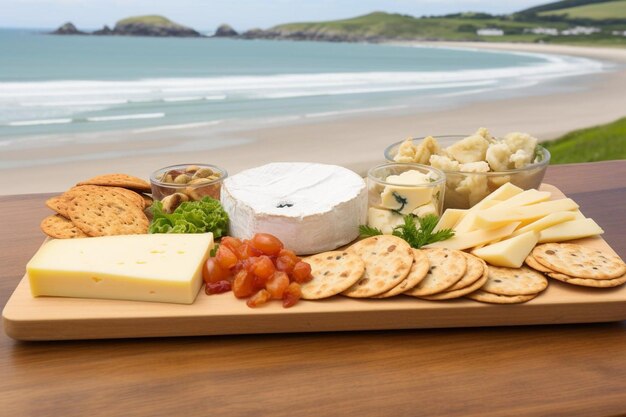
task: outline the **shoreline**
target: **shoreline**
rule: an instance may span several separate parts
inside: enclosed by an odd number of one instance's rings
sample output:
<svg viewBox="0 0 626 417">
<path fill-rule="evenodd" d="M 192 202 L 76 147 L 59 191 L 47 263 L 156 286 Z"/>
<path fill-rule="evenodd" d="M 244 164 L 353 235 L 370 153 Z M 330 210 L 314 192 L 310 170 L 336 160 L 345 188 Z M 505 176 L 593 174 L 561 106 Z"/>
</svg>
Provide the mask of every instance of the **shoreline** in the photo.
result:
<svg viewBox="0 0 626 417">
<path fill-rule="evenodd" d="M 133 133 L 129 131 L 69 135 L 54 146 L 28 150 L 3 150 L 4 158 L 53 160 L 63 155 L 72 154 L 78 159 L 73 162 L 62 162 L 30 167 L 5 168 L 1 170 L 20 181 L 3 180 L 0 195 L 63 191 L 83 179 L 109 172 L 122 172 L 146 178 L 157 168 L 177 163 L 196 162 L 212 163 L 226 168 L 231 175 L 241 170 L 274 161 L 308 161 L 343 165 L 362 174 L 373 164 L 384 162 L 383 151 L 386 146 L 407 137 L 434 134 L 470 133 L 483 126 L 500 135 L 513 131 L 526 131 L 546 141 L 572 130 L 609 122 L 624 116 L 626 99 L 626 50 L 552 45 L 451 42 L 408 42 L 404 46 L 410 45 L 568 55 L 590 58 L 619 64 L 614 71 L 569 79 L 564 84 L 575 83 L 570 90 L 519 97 L 507 97 L 489 101 L 460 102 L 452 107 L 390 112 L 367 112 L 333 118 L 302 119 L 277 126 L 251 127 L 229 132 L 220 126 L 204 126 L 178 130 Z M 80 160 L 83 154 L 98 153 L 105 158 Z M 131 155 L 120 156 L 116 152 L 122 142 Z M 98 138 L 105 137 L 116 140 L 106 143 L 98 143 Z M 147 146 L 160 153 L 143 153 Z M 194 151 L 195 145 L 202 143 L 204 150 Z"/>
</svg>

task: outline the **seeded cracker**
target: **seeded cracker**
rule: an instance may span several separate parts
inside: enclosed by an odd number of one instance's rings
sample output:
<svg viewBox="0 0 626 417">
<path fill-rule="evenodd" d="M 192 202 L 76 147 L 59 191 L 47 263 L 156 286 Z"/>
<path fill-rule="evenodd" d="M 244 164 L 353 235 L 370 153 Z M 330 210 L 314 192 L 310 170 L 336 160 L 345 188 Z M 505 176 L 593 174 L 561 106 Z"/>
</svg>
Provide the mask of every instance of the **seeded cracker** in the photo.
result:
<svg viewBox="0 0 626 417">
<path fill-rule="evenodd" d="M 573 277 L 567 275 L 554 272 L 547 273 L 552 278 L 569 284 L 583 286 L 587 287 L 604 288 L 609 288 L 618 286 L 626 283 L 626 274 L 620 277 L 609 279 L 589 279 Z"/>
<path fill-rule="evenodd" d="M 429 269 L 429 262 L 427 257 L 423 251 L 416 249 L 412 249 L 414 257 L 414 261 L 407 277 L 394 287 L 385 293 L 378 295 L 372 297 L 375 298 L 388 298 L 402 293 L 418 284 L 426 277 Z"/>
<path fill-rule="evenodd" d="M 525 260 L 526 265 L 527 265 L 533 269 L 537 270 L 537 271 L 545 273 L 554 272 L 537 261 L 532 255 L 528 255 L 526 259 Z"/>
<path fill-rule="evenodd" d="M 436 294 L 444 291 L 453 285 L 461 279 L 465 273 L 467 266 L 467 262 L 465 256 L 459 251 L 440 248 L 435 248 L 431 249 L 423 249 L 429 260 L 430 267 L 426 277 L 418 285 L 413 288 L 408 290 L 404 294 L 417 297 Z"/>
<path fill-rule="evenodd" d="M 52 210 L 66 218 L 68 217 L 67 212 L 67 203 L 65 197 L 61 195 L 61 196 L 52 197 L 45 201 L 45 205 Z"/>
<path fill-rule="evenodd" d="M 84 232 L 74 225 L 71 221 L 64 217 L 57 214 L 58 215 L 52 215 L 44 218 L 40 225 L 41 230 L 47 235 L 51 237 L 60 239 L 75 238 L 81 238 L 88 237 Z"/>
<path fill-rule="evenodd" d="M 327 298 L 336 295 L 349 288 L 361 278 L 365 269 L 365 265 L 362 259 L 356 254 L 345 251 L 329 251 L 302 259 L 311 265 L 312 280 L 301 285 L 302 298 L 310 300 Z"/>
<path fill-rule="evenodd" d="M 80 182 L 76 185 L 91 185 L 110 186 L 126 188 L 142 192 L 151 192 L 151 185 L 143 179 L 125 174 L 115 173 L 117 174 L 108 174 L 97 176 L 85 181 Z"/>
<path fill-rule="evenodd" d="M 92 185 L 82 185 L 73 187 L 64 194 L 66 202 L 72 198 L 76 190 L 82 191 L 89 190 L 93 192 L 97 192 L 103 190 L 112 193 L 117 194 L 125 198 L 130 202 L 142 209 L 145 208 L 145 203 L 143 197 L 139 194 L 131 190 L 123 188 L 117 187 L 96 186 Z"/>
<path fill-rule="evenodd" d="M 488 268 L 485 262 L 483 266 L 485 272 L 475 282 L 470 285 L 466 287 L 455 290 L 450 290 L 437 294 L 429 296 L 419 297 L 426 300 L 436 301 L 452 299 L 459 298 L 472 293 L 478 290 L 487 282 L 488 278 Z"/>
<path fill-rule="evenodd" d="M 610 279 L 620 277 L 626 273 L 626 264 L 616 255 L 612 255 L 598 250 L 575 244 L 560 243 L 546 243 L 538 246 L 533 250 L 532 255 L 538 262 L 556 272 L 578 278 L 601 279 Z"/>
<path fill-rule="evenodd" d="M 341 294 L 355 298 L 365 298 L 380 294 L 389 290 L 399 284 L 408 274 L 413 263 L 413 255 L 412 248 L 404 240 L 394 236 L 384 235 L 371 237 L 360 241 L 349 247 L 347 251 L 357 254 L 365 262 L 365 271 L 362 278 Z"/>
<path fill-rule="evenodd" d="M 512 268 L 489 266 L 489 278 L 481 290 L 494 294 L 511 296 L 522 295 L 530 295 L 539 293 L 547 288 L 548 282 L 544 275 L 527 267 L 516 268 Z"/>
<path fill-rule="evenodd" d="M 466 257 L 467 266 L 466 271 L 462 278 L 456 283 L 444 291 L 446 292 L 463 289 L 473 284 L 478 280 L 480 280 L 487 270 L 486 262 L 479 258 L 473 255 L 464 252 L 460 252 Z"/>
<path fill-rule="evenodd" d="M 465 296 L 467 298 L 477 301 L 494 304 L 512 304 L 523 303 L 531 300 L 539 294 L 525 295 L 517 295 L 513 296 L 501 295 L 494 294 L 480 290 L 479 290 Z"/>
<path fill-rule="evenodd" d="M 100 236 L 147 233 L 149 222 L 142 209 L 137 206 L 124 197 L 103 187 L 98 187 L 94 189 L 72 190 L 72 198 L 69 202 L 68 213 L 72 222 L 84 232 L 90 236 Z"/>
</svg>

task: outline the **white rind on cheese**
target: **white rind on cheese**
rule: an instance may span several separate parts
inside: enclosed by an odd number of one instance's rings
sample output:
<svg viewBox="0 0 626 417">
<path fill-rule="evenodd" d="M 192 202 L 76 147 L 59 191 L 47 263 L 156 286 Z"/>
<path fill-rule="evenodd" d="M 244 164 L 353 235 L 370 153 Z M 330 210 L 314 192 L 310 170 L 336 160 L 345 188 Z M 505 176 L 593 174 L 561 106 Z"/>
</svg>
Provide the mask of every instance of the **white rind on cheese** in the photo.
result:
<svg viewBox="0 0 626 417">
<path fill-rule="evenodd" d="M 186 304 L 193 304 L 202 284 L 202 266 L 213 246 L 213 238 L 211 233 L 203 234 L 157 234 L 114 236 L 73 239 L 52 240 L 43 245 L 27 265 L 27 272 L 33 296 L 51 296 L 163 302 Z"/>
<path fill-rule="evenodd" d="M 225 179 L 221 192 L 221 202 L 230 219 L 230 235 L 238 238 L 247 239 L 260 232 L 273 234 L 280 239 L 287 248 L 299 254 L 311 254 L 335 249 L 356 239 L 359 234 L 358 226 L 367 222 L 367 188 L 364 180 L 354 172 L 340 166 L 309 163 L 271 163 L 263 166 L 243 171 Z"/>
</svg>

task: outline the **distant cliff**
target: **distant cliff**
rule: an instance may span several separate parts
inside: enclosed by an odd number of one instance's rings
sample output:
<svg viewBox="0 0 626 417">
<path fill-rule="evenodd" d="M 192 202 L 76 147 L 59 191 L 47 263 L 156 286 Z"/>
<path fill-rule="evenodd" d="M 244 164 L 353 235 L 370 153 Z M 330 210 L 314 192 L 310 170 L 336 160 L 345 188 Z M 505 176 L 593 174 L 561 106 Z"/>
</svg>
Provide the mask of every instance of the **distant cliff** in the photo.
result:
<svg viewBox="0 0 626 417">
<path fill-rule="evenodd" d="M 202 35 L 193 29 L 176 23 L 162 16 L 153 15 L 151 16 L 141 16 L 131 17 L 118 21 L 113 29 L 105 25 L 103 29 L 92 32 L 91 35 L 102 36 L 139 36 L 162 37 L 201 37 Z M 78 31 L 74 25 L 68 22 L 57 29 L 51 34 L 60 35 L 89 34 L 89 33 Z"/>
</svg>

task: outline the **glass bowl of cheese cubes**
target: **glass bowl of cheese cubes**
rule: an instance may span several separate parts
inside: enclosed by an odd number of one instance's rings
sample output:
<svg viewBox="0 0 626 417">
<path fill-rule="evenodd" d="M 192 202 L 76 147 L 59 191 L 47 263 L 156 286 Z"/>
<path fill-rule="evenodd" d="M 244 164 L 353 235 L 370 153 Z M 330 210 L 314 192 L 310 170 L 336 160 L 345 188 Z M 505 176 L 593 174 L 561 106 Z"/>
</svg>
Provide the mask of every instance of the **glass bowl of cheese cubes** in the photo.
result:
<svg viewBox="0 0 626 417">
<path fill-rule="evenodd" d="M 385 157 L 389 162 L 412 163 L 421 163 L 437 168 L 446 174 L 446 188 L 444 208 L 452 208 L 467 209 L 504 184 L 509 182 L 523 189 L 539 188 L 550 160 L 550 152 L 538 144 L 538 140 L 527 133 L 513 132 L 501 138 L 494 138 L 486 128 L 481 128 L 472 135 L 427 136 L 423 138 L 411 139 L 395 143 L 385 149 Z"/>
<path fill-rule="evenodd" d="M 446 177 L 442 171 L 430 166 L 411 163 L 387 163 L 371 168 L 368 172 L 368 225 L 379 229 L 385 234 L 391 234 L 393 228 L 404 223 L 403 217 L 410 214 L 423 217 L 429 214 L 440 216 L 443 206 Z"/>
</svg>

